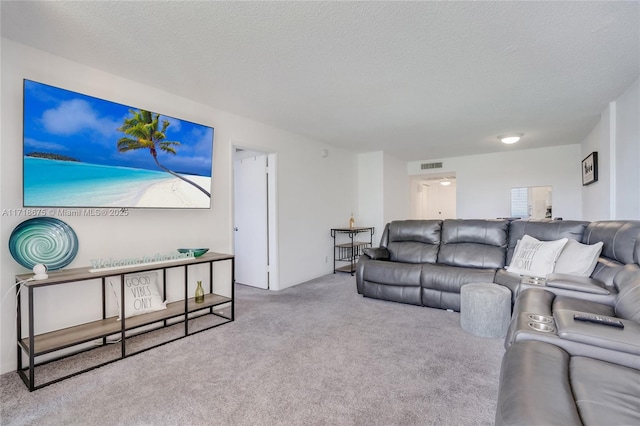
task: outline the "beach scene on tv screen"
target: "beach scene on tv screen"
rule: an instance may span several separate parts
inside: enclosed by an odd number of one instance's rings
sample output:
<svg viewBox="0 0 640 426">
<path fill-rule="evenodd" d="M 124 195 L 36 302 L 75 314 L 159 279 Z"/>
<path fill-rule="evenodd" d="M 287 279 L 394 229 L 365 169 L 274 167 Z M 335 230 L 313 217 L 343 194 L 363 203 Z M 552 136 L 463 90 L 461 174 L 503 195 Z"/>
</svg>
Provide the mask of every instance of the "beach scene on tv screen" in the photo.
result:
<svg viewBox="0 0 640 426">
<path fill-rule="evenodd" d="M 23 200 L 26 207 L 210 208 L 211 202 L 213 147 L 213 128 L 166 116 L 157 113 L 104 100 L 25 79 L 24 86 L 24 115 Z"/>
</svg>

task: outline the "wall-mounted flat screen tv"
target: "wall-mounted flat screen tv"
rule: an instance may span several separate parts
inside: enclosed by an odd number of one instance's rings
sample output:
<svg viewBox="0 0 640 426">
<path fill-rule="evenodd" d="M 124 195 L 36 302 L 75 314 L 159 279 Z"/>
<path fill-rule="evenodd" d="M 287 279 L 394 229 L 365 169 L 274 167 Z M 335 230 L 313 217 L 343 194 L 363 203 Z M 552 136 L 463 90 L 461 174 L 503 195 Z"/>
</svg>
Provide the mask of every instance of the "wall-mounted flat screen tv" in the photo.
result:
<svg viewBox="0 0 640 426">
<path fill-rule="evenodd" d="M 213 128 L 145 110 L 108 101 L 25 79 L 24 85 L 23 160 L 23 206 L 32 207 L 211 208 L 213 146 Z"/>
</svg>

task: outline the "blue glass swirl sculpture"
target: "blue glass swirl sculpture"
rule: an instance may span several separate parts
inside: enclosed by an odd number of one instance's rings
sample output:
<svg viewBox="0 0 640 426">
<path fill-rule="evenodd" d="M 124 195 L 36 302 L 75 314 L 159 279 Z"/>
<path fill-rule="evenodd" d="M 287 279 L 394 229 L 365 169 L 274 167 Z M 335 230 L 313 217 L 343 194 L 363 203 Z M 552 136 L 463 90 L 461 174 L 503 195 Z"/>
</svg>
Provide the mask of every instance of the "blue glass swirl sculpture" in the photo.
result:
<svg viewBox="0 0 640 426">
<path fill-rule="evenodd" d="M 9 249 L 12 256 L 18 263 L 27 268 L 32 269 L 35 265 L 40 263 L 45 265 L 49 271 L 61 269 L 71 263 L 78 253 L 78 240 L 76 234 L 70 226 L 61 220 L 50 217 L 37 217 L 21 222 L 13 231 L 9 240 Z"/>
</svg>

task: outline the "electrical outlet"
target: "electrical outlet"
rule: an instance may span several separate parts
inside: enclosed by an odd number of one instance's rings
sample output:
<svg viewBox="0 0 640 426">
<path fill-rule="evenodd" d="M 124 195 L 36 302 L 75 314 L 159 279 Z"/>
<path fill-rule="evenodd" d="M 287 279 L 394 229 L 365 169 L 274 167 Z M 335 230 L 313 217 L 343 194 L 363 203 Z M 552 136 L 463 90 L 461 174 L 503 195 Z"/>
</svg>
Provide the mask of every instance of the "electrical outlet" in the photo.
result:
<svg viewBox="0 0 640 426">
<path fill-rule="evenodd" d="M 325 263 L 328 263 L 328 256 L 325 256 Z"/>
</svg>

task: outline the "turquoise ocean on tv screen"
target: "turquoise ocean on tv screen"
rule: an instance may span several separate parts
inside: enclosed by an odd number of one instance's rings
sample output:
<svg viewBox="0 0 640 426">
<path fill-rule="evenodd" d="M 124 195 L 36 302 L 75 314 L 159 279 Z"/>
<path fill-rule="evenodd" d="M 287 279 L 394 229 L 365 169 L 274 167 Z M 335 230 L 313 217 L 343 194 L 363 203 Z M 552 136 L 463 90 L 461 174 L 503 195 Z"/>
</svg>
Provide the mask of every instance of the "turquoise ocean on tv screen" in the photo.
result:
<svg viewBox="0 0 640 426">
<path fill-rule="evenodd" d="M 115 166 L 98 165 L 72 161 L 63 161 L 24 156 L 24 207 L 97 207 L 102 206 L 125 207 L 134 207 L 141 196 L 147 188 L 154 184 L 174 177 L 167 172 Z"/>
</svg>

